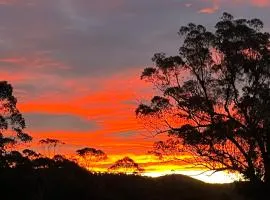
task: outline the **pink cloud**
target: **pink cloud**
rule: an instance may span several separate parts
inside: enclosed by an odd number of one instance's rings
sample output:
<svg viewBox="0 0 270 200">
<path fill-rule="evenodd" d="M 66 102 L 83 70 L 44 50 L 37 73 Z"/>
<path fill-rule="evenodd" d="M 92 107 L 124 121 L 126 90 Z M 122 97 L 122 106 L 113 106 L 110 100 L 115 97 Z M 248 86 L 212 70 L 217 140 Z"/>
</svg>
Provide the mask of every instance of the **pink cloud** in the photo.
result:
<svg viewBox="0 0 270 200">
<path fill-rule="evenodd" d="M 212 14 L 218 11 L 220 7 L 220 3 L 219 0 L 212 0 L 212 6 L 210 7 L 206 7 L 199 10 L 199 13 L 210 14 Z"/>
<path fill-rule="evenodd" d="M 250 3 L 255 6 L 259 7 L 263 7 L 270 6 L 270 0 L 250 0 Z"/>
<path fill-rule="evenodd" d="M 28 70 L 30 69 L 35 70 L 40 69 L 44 69 L 44 70 L 49 68 L 54 69 L 69 69 L 71 68 L 67 66 L 62 63 L 56 61 L 51 58 L 45 54 L 43 53 L 36 53 L 35 55 L 29 56 L 10 57 L 0 58 L 0 62 L 2 65 L 6 64 L 10 64 L 15 65 L 20 67 L 20 69 L 24 69 Z"/>
<path fill-rule="evenodd" d="M 16 4 L 33 5 L 31 4 L 33 4 L 35 0 L 0 0 L 0 7 L 1 5 L 4 6 L 10 6 Z"/>
<path fill-rule="evenodd" d="M 0 5 L 10 5 L 16 2 L 16 0 L 0 0 Z"/>
<path fill-rule="evenodd" d="M 226 1 L 216 0 L 202 0 L 200 1 L 207 2 L 211 2 L 212 4 L 212 6 L 210 7 L 206 7 L 202 8 L 198 11 L 199 13 L 210 14 L 216 13 L 222 6 L 223 8 L 223 4 L 236 6 L 237 5 L 251 5 L 256 7 L 260 7 L 261 8 L 270 6 L 270 0 L 230 0 Z"/>
</svg>

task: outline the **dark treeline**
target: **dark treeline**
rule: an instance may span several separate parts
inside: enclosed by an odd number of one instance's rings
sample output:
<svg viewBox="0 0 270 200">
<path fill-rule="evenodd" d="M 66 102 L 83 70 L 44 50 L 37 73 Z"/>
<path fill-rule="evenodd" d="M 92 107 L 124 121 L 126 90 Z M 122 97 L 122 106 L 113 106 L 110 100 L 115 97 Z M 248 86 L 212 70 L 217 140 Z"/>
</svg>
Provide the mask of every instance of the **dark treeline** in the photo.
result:
<svg viewBox="0 0 270 200">
<path fill-rule="evenodd" d="M 180 175 L 173 175 L 156 178 L 152 178 L 135 175 L 100 173 L 92 173 L 81 167 L 76 163 L 67 159 L 60 155 L 57 155 L 52 158 L 38 157 L 34 159 L 30 159 L 17 151 L 12 151 L 13 159 L 7 158 L 9 163 L 13 162 L 14 167 L 0 168 L 0 177 L 1 199 L 10 200 L 56 200 L 63 199 L 67 200 L 71 199 L 84 200 L 94 199 L 97 200 L 105 200 L 146 199 L 161 200 L 168 199 L 172 200 L 181 199 L 195 200 L 214 199 L 226 200 L 231 199 L 266 199 L 266 189 L 259 185 L 250 185 L 249 182 L 244 183 L 218 184 L 208 184 L 186 176 Z"/>
<path fill-rule="evenodd" d="M 197 180 L 184 176 L 178 175 L 174 175 L 157 178 L 156 179 L 133 175 L 115 174 L 92 174 L 85 170 L 79 167 L 74 163 L 68 162 L 52 166 L 46 169 L 37 169 L 39 170 L 17 168 L 15 169 L 5 169 L 0 172 L 1 180 L 0 184 L 1 190 L 1 199 L 10 200 L 20 199 L 23 200 L 54 200 L 65 199 L 88 200 L 92 199 L 99 200 L 124 200 L 128 199 L 133 200 L 143 199 L 156 200 L 162 200 L 167 199 L 171 200 L 186 199 L 201 200 L 218 199 L 222 200 L 233 199 L 247 199 L 242 195 L 248 191 L 242 184 L 242 189 L 235 184 L 227 184 L 215 185 L 207 184 Z M 263 196 L 260 197 L 252 193 L 248 197 L 257 196 L 253 199 L 263 199 Z"/>
</svg>

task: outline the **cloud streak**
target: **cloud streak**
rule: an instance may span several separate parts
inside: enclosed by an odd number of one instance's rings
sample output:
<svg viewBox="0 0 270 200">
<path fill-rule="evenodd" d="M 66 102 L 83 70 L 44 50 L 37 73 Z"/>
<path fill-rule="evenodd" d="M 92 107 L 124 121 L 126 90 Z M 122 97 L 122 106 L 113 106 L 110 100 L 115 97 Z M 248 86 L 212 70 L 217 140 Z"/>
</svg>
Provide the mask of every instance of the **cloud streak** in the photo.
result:
<svg viewBox="0 0 270 200">
<path fill-rule="evenodd" d="M 109 153 L 134 152 L 138 154 L 144 154 L 151 146 L 152 142 L 159 138 L 145 138 L 145 130 L 137 121 L 134 111 L 140 99 L 147 99 L 153 94 L 152 87 L 139 79 L 141 69 L 152 65 L 151 58 L 154 53 L 163 51 L 171 56 L 176 54 L 181 42 L 176 33 L 180 26 L 192 22 L 212 27 L 222 12 L 226 11 L 240 17 L 254 17 L 261 18 L 265 23 L 266 28 L 270 28 L 269 0 L 256 1 L 252 0 L 150 0 L 110 0 L 36 0 L 6 1 L 0 0 L 0 72 L 3 79 L 10 81 L 14 86 L 19 102 L 19 107 L 29 122 L 28 129 L 35 138 L 58 137 L 71 145 L 65 149 L 70 152 L 81 146 L 90 146 L 99 147 Z"/>
</svg>

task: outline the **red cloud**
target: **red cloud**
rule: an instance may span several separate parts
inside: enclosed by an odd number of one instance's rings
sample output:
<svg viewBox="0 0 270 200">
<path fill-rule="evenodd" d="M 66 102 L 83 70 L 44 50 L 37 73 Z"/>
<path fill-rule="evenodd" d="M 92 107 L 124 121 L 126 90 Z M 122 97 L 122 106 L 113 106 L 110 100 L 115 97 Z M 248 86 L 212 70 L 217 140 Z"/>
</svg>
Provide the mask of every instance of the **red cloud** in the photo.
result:
<svg viewBox="0 0 270 200">
<path fill-rule="evenodd" d="M 13 72 L 0 70 L 2 75 L 4 75 L 4 79 L 10 81 L 13 85 L 18 98 L 18 107 L 24 113 L 41 113 L 75 115 L 90 121 L 96 121 L 99 130 L 87 132 L 64 132 L 54 131 L 47 133 L 37 127 L 33 130 L 28 130 L 35 138 L 40 139 L 44 137 L 56 137 L 74 146 L 89 146 L 102 145 L 103 149 L 109 153 L 113 152 L 116 153 L 132 151 L 133 152 L 142 153 L 146 152 L 145 146 L 151 147 L 153 140 L 144 140 L 145 136 L 138 134 L 144 131 L 142 127 L 138 122 L 135 115 L 135 111 L 140 99 L 149 98 L 152 92 L 152 88 L 143 81 L 140 80 L 140 70 L 130 70 L 126 71 L 106 77 L 92 78 L 94 77 L 64 78 L 60 74 L 45 72 L 41 69 L 46 66 L 58 67 L 62 70 L 69 70 L 66 66 L 49 58 L 39 57 L 27 58 L 23 57 L 0 59 L 1 65 L 13 65 L 20 66 L 19 70 Z M 38 88 L 37 94 L 33 95 L 31 91 L 23 90 L 20 86 L 26 84 Z M 50 85 L 49 89 L 42 89 Z"/>
</svg>

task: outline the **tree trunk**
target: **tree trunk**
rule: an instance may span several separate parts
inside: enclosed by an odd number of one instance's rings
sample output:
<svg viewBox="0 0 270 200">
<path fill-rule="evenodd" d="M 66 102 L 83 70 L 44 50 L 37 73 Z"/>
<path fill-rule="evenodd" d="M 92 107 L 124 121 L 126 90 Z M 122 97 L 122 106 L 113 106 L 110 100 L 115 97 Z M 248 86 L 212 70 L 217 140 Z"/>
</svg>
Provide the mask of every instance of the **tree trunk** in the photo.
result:
<svg viewBox="0 0 270 200">
<path fill-rule="evenodd" d="M 264 159 L 265 174 L 264 175 L 264 181 L 266 185 L 270 186 L 270 155 L 266 155 Z"/>
</svg>

